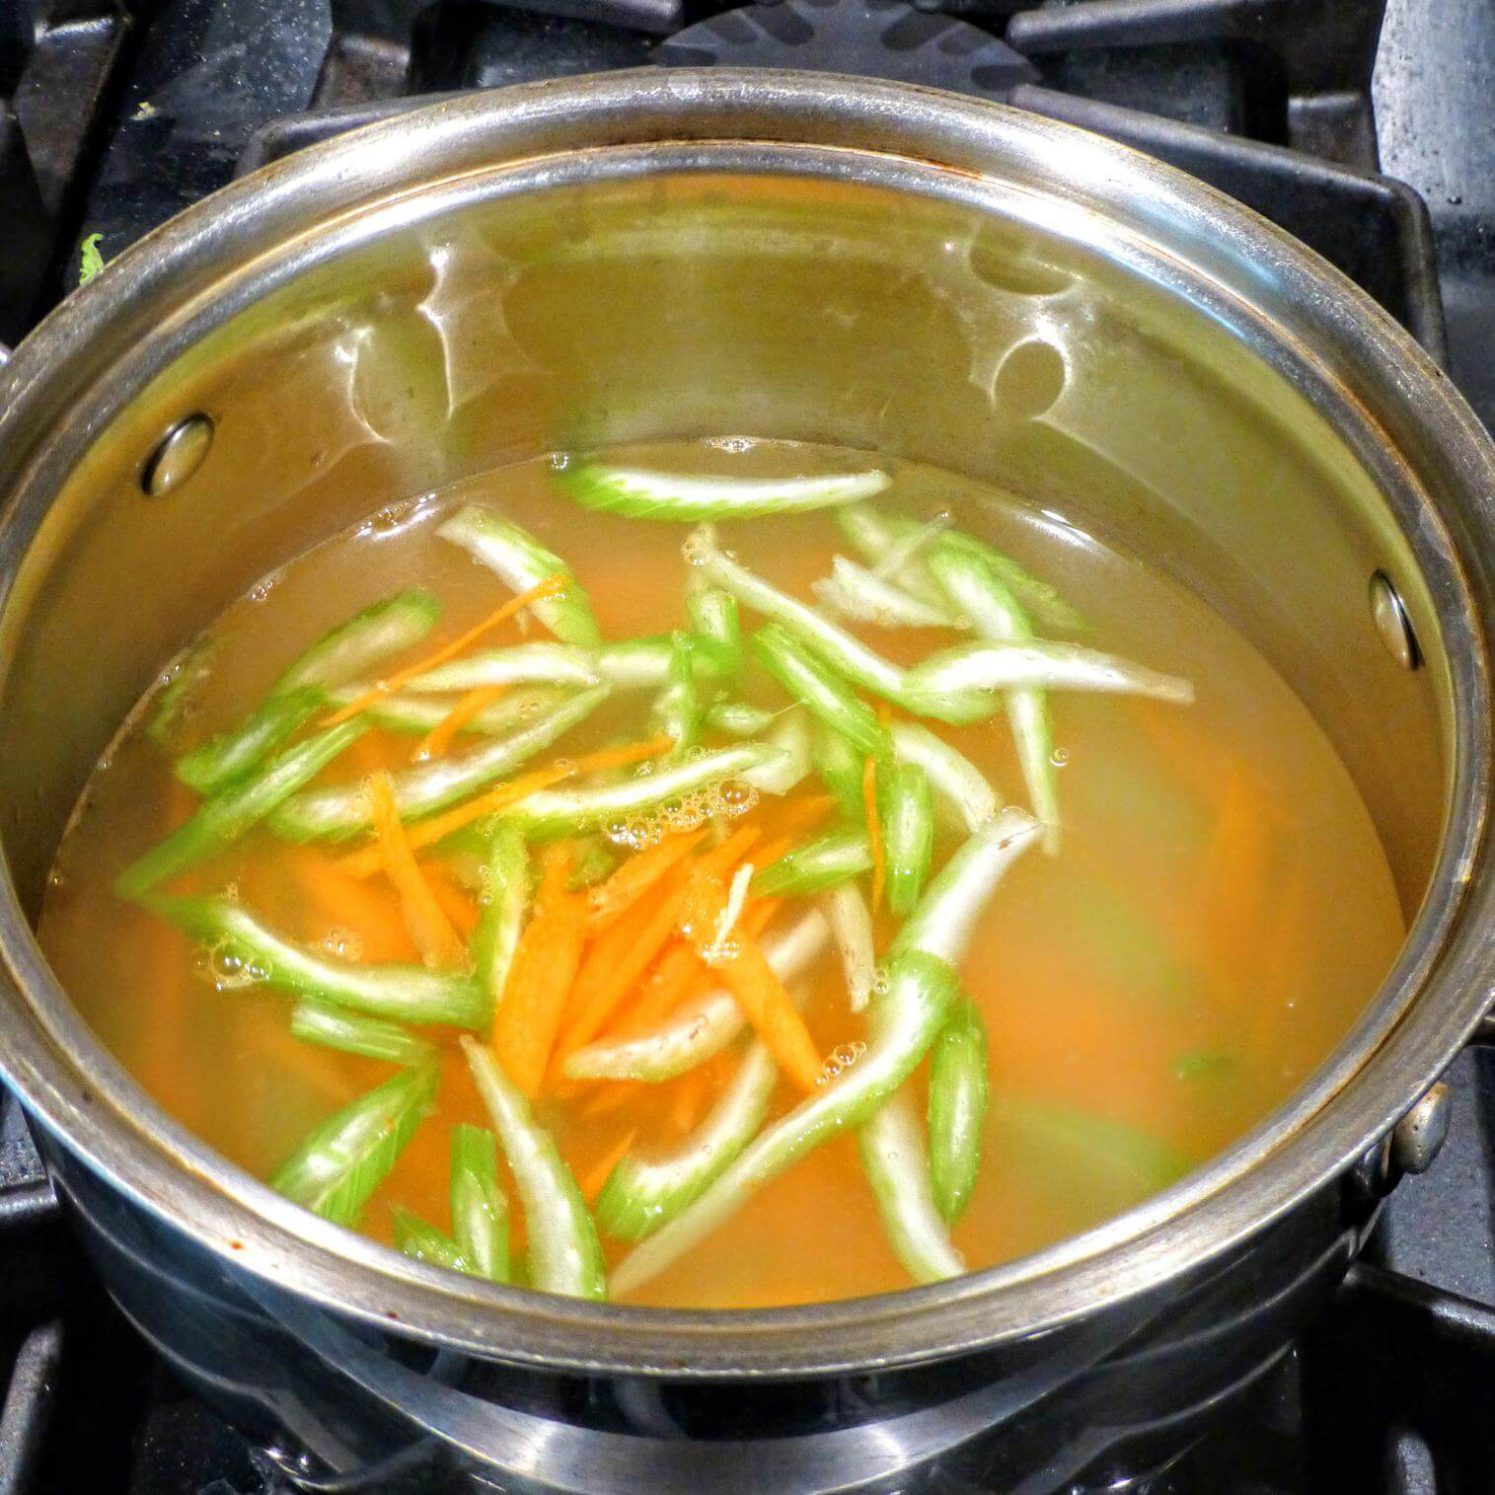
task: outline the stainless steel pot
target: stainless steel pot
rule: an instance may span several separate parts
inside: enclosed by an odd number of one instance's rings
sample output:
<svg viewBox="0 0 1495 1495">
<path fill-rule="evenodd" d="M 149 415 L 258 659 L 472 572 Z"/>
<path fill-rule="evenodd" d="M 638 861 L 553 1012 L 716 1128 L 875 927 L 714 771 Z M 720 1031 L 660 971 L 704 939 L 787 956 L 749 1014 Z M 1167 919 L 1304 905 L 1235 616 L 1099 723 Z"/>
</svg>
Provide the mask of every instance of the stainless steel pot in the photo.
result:
<svg viewBox="0 0 1495 1495">
<path fill-rule="evenodd" d="M 40 1126 L 51 1166 L 119 1302 L 185 1374 L 310 1477 L 395 1490 L 419 1468 L 454 1487 L 612 1490 L 905 1488 L 917 1467 L 1028 1491 L 1160 1457 L 1273 1360 L 1343 1270 L 1374 1210 L 1363 1163 L 1431 1085 L 1485 1008 L 1493 989 L 1490 658 L 1495 619 L 1495 452 L 1443 376 L 1382 312 L 1302 247 L 1196 181 L 1086 134 L 994 106 L 868 80 L 722 71 L 619 74 L 461 98 L 289 158 L 192 209 L 131 250 L 49 317 L 1 372 L 0 830 L 10 877 L 0 911 L 5 1072 Z M 570 1302 L 452 1278 L 315 1220 L 224 1163 L 161 1113 L 70 1012 L 26 925 L 69 810 L 97 754 L 158 665 L 256 575 L 389 500 L 552 445 L 726 431 L 831 440 L 923 458 L 1019 488 L 1169 567 L 1249 632 L 1311 707 L 1355 777 L 1384 840 L 1412 927 L 1404 954 L 1354 1031 L 1294 1100 L 1209 1167 L 1116 1221 L 1030 1258 L 941 1285 L 859 1302 L 740 1314 L 649 1311 Z"/>
</svg>

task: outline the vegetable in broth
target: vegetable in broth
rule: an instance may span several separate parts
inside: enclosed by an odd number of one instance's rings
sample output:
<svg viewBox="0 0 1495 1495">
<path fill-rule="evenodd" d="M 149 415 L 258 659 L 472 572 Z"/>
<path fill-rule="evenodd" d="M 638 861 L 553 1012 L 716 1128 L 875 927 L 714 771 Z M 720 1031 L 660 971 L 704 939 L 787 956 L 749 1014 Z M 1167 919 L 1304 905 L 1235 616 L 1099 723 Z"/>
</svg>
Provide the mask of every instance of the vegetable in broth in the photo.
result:
<svg viewBox="0 0 1495 1495">
<path fill-rule="evenodd" d="M 411 506 L 397 527 L 349 533 L 309 552 L 228 612 L 164 676 L 100 763 L 59 852 L 39 931 L 78 1006 L 163 1105 L 296 1202 L 438 1268 L 573 1296 L 684 1306 L 755 1307 L 882 1291 L 993 1265 L 1101 1221 L 1196 1167 L 1282 1101 L 1346 1031 L 1394 955 L 1402 931 L 1387 868 L 1354 787 L 1300 703 L 1243 639 L 1174 583 L 1010 498 L 948 473 L 836 449 L 736 439 L 550 458 L 480 476 Z"/>
</svg>

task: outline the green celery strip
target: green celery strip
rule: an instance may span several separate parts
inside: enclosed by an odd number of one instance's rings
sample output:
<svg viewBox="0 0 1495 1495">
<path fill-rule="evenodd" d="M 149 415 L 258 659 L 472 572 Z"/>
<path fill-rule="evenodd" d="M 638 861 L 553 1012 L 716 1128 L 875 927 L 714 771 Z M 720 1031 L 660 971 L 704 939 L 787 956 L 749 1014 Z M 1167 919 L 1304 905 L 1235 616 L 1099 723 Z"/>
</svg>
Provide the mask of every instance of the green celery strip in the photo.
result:
<svg viewBox="0 0 1495 1495">
<path fill-rule="evenodd" d="M 858 1130 L 858 1148 L 863 1170 L 872 1188 L 888 1239 L 898 1259 L 916 1282 L 927 1283 L 960 1275 L 966 1270 L 964 1261 L 952 1245 L 932 1191 L 929 1161 L 916 1110 L 904 1091 L 899 1090 L 876 1111 Z"/>
<path fill-rule="evenodd" d="M 968 615 L 976 632 L 986 640 L 999 643 L 1027 643 L 1035 637 L 1031 621 L 1013 594 L 1003 585 L 981 557 L 945 539 L 930 547 L 927 563 L 952 605 Z M 1045 846 L 1051 855 L 1057 851 L 1060 819 L 1053 737 L 1046 693 L 1041 689 L 1026 687 L 1007 690 L 1005 698 L 1008 717 L 1033 812 L 1046 826 Z"/>
<path fill-rule="evenodd" d="M 574 459 L 556 472 L 555 482 L 562 491 L 584 507 L 629 518 L 692 522 L 709 519 L 734 519 L 801 512 L 866 499 L 884 490 L 891 480 L 886 473 L 876 469 L 853 473 L 779 478 L 738 478 L 725 476 L 678 474 Z"/>
<path fill-rule="evenodd" d="M 215 737 L 178 759 L 177 777 L 202 794 L 210 793 L 253 769 L 265 755 L 290 738 L 324 703 L 327 692 L 382 660 L 420 641 L 437 622 L 442 608 L 435 598 L 422 590 L 408 590 L 372 605 L 331 630 L 294 661 L 273 687 L 267 699 L 239 726 Z"/>
<path fill-rule="evenodd" d="M 414 1066 L 431 1061 L 435 1053 L 433 1045 L 396 1023 L 358 1013 L 314 997 L 301 997 L 291 1013 L 291 1033 L 300 1040 L 373 1059 Z"/>
<path fill-rule="evenodd" d="M 502 736 L 550 711 L 569 698 L 564 689 L 537 686 L 518 688 L 507 692 L 464 725 L 462 733 L 477 736 Z M 428 735 L 450 714 L 455 702 L 447 698 L 398 691 L 364 708 L 359 717 L 389 731 L 418 736 Z M 366 695 L 370 686 L 364 681 L 327 692 L 327 706 L 338 708 Z"/>
<path fill-rule="evenodd" d="M 741 701 L 725 701 L 712 706 L 706 713 L 706 725 L 736 738 L 750 738 L 762 735 L 772 725 L 774 713 L 764 708 Z"/>
<path fill-rule="evenodd" d="M 457 1244 L 452 1238 L 406 1209 L 396 1206 L 392 1211 L 393 1240 L 397 1250 L 417 1261 L 459 1272 L 476 1275 L 474 1268 L 463 1256 Z"/>
<path fill-rule="evenodd" d="M 644 636 L 604 646 L 594 655 L 596 671 L 604 683 L 617 690 L 658 689 L 664 685 L 674 652 L 674 634 Z M 698 686 L 724 681 L 736 672 L 737 662 L 721 644 L 701 633 L 690 633 L 691 659 Z"/>
<path fill-rule="evenodd" d="M 822 606 L 846 621 L 890 628 L 949 628 L 970 627 L 968 623 L 949 608 L 921 599 L 844 555 L 833 557 L 831 576 L 812 583 L 812 589 Z"/>
<path fill-rule="evenodd" d="M 477 1088 L 489 1113 L 524 1208 L 528 1242 L 527 1265 L 530 1285 L 538 1290 L 598 1300 L 606 1296 L 605 1266 L 595 1227 L 575 1181 L 548 1134 L 535 1122 L 525 1095 L 508 1079 L 491 1050 L 475 1041 L 464 1038 L 463 1045 Z"/>
<path fill-rule="evenodd" d="M 808 723 L 802 712 L 791 709 L 780 715 L 766 734 L 768 745 L 778 750 L 781 756 L 756 769 L 748 770 L 742 780 L 764 793 L 779 796 L 787 794 L 800 784 L 811 771 L 811 755 Z"/>
<path fill-rule="evenodd" d="M 987 1033 L 980 1014 L 967 997 L 958 1002 L 931 1050 L 928 1117 L 933 1195 L 941 1216 L 952 1226 L 968 1205 L 980 1168 L 989 1098 L 989 1066 Z"/>
<path fill-rule="evenodd" d="M 860 639 L 810 607 L 758 577 L 718 547 L 711 526 L 701 526 L 687 543 L 707 579 L 733 594 L 742 603 L 760 613 L 817 658 L 845 683 L 891 700 L 917 714 L 957 723 L 981 720 L 995 708 L 979 691 L 935 692 L 914 688 L 912 675 L 863 644 Z"/>
<path fill-rule="evenodd" d="M 1007 555 L 938 519 L 930 524 L 898 513 L 859 503 L 837 511 L 836 521 L 850 544 L 879 575 L 888 576 L 905 589 L 933 603 L 944 600 L 923 562 L 923 552 L 936 537 L 944 536 L 978 556 L 1036 620 L 1051 630 L 1074 631 L 1084 627 L 1084 620 L 1051 584 L 1041 581 Z"/>
<path fill-rule="evenodd" d="M 562 643 L 539 641 L 492 649 L 478 650 L 432 668 L 406 681 L 405 690 L 414 693 L 465 693 L 478 688 L 526 684 L 581 690 L 601 683 L 595 652 Z"/>
<path fill-rule="evenodd" d="M 271 932 L 237 901 L 224 897 L 181 897 L 153 895 L 146 906 L 207 947 L 220 970 L 233 961 L 233 985 L 263 985 L 313 997 L 372 1015 L 417 1024 L 431 1023 L 470 1028 L 481 1028 L 488 1020 L 489 1000 L 476 981 L 465 973 L 434 971 L 421 966 L 398 964 L 355 965 L 324 958 Z"/>
<path fill-rule="evenodd" d="M 272 1176 L 271 1186 L 284 1196 L 338 1224 L 353 1227 L 370 1197 L 390 1172 L 418 1124 L 435 1099 L 438 1073 L 434 1064 L 403 1071 L 321 1123 Z"/>
<path fill-rule="evenodd" d="M 863 829 L 832 832 L 787 853 L 776 861 L 758 870 L 754 878 L 754 893 L 760 896 L 799 896 L 834 887 L 870 871 L 873 863 L 867 834 Z"/>
<path fill-rule="evenodd" d="M 498 1182 L 497 1147 L 493 1135 L 481 1127 L 459 1123 L 451 1131 L 450 1205 L 453 1237 L 458 1251 L 476 1274 L 499 1282 L 508 1281 L 510 1260 L 508 1200 Z"/>
<path fill-rule="evenodd" d="M 656 1157 L 625 1156 L 613 1170 L 596 1202 L 598 1226 L 608 1235 L 630 1241 L 641 1240 L 679 1214 L 732 1162 L 762 1126 L 777 1080 L 778 1068 L 764 1044 L 756 1041 L 749 1046 L 730 1082 L 700 1126 L 674 1150 Z"/>
<path fill-rule="evenodd" d="M 674 800 L 742 776 L 780 757 L 780 750 L 762 743 L 739 743 L 691 758 L 653 772 L 595 786 L 537 791 L 503 813 L 503 817 L 520 828 L 530 838 L 543 840 L 604 827 L 633 815 L 646 814 Z"/>
<path fill-rule="evenodd" d="M 919 903 L 890 946 L 893 956 L 914 949 L 957 965 L 964 957 L 976 922 L 1005 873 L 1042 833 L 1041 824 L 1023 811 L 1011 807 L 973 834 L 954 852 L 929 885 Z"/>
<path fill-rule="evenodd" d="M 498 575 L 517 595 L 529 591 L 555 574 L 566 577 L 566 589 L 561 595 L 543 599 L 531 605 L 535 614 L 560 641 L 586 648 L 597 648 L 603 640 L 587 596 L 568 565 L 525 530 L 491 510 L 470 504 L 442 523 L 436 532 L 444 539 L 464 549 Z"/>
<path fill-rule="evenodd" d="M 202 804 L 191 818 L 123 870 L 114 881 L 115 891 L 124 897 L 139 898 L 155 886 L 216 854 L 287 803 L 367 729 L 367 724 L 354 720 L 327 729 L 290 748 L 251 777 L 233 784 Z"/>
<path fill-rule="evenodd" d="M 671 655 L 664 685 L 652 708 L 651 715 L 654 728 L 674 741 L 674 755 L 682 754 L 700 741 L 702 729 L 702 715 L 693 660 L 691 635 L 677 631 L 671 638 Z"/>
<path fill-rule="evenodd" d="M 828 791 L 836 798 L 845 814 L 860 823 L 865 817 L 863 790 L 864 759 L 843 735 L 817 720 L 812 727 L 811 766 Z M 888 729 L 896 748 L 896 733 L 899 723 Z"/>
<path fill-rule="evenodd" d="M 403 820 L 417 820 L 460 802 L 519 766 L 587 718 L 608 695 L 603 686 L 567 698 L 506 737 L 490 740 L 464 754 L 440 758 L 392 774 L 394 797 Z M 345 839 L 371 827 L 373 821 L 362 781 L 353 784 L 306 790 L 285 801 L 270 818 L 271 830 L 289 840 Z"/>
<path fill-rule="evenodd" d="M 822 904 L 841 959 L 850 1009 L 854 1012 L 862 1012 L 869 1001 L 876 975 L 876 962 L 873 919 L 866 899 L 855 881 L 846 881 L 825 892 Z"/>
<path fill-rule="evenodd" d="M 917 695 L 931 697 L 947 694 L 957 698 L 1032 688 L 1138 695 L 1174 704 L 1191 704 L 1195 696 L 1190 682 L 1083 646 L 1034 640 L 1018 643 L 963 643 L 929 657 L 908 672 L 909 685 Z"/>
<path fill-rule="evenodd" d="M 728 592 L 716 587 L 693 585 L 687 590 L 687 610 L 695 633 L 714 644 L 717 666 L 733 676 L 740 672 L 743 660 L 740 620 L 737 599 Z"/>
<path fill-rule="evenodd" d="M 872 709 L 852 693 L 843 680 L 779 625 L 768 624 L 753 635 L 753 648 L 764 668 L 823 724 L 840 734 L 862 754 L 884 759 L 891 755 L 891 739 Z"/>
<path fill-rule="evenodd" d="M 905 918 L 912 913 L 920 898 L 933 858 L 935 819 L 933 793 L 928 777 L 915 763 L 899 762 L 884 766 L 877 775 L 878 814 L 884 839 L 888 907 L 896 917 Z"/>
<path fill-rule="evenodd" d="M 528 853 L 523 837 L 515 827 L 499 820 L 484 829 L 486 838 L 479 874 L 480 919 L 472 944 L 475 973 L 493 1012 L 502 999 L 529 905 L 531 880 Z"/>
</svg>

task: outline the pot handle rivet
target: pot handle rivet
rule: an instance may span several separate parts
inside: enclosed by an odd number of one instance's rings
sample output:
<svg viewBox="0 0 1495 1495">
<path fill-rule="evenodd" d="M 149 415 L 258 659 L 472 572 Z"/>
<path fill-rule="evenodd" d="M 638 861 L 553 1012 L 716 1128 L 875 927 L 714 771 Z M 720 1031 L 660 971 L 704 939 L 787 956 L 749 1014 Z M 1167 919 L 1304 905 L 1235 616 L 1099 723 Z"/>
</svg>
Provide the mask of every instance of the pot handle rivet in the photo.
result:
<svg viewBox="0 0 1495 1495">
<path fill-rule="evenodd" d="M 1370 578 L 1369 597 L 1372 616 L 1377 631 L 1388 652 L 1405 669 L 1416 670 L 1422 662 L 1422 654 L 1404 604 L 1396 588 L 1384 571 L 1378 570 Z"/>
<path fill-rule="evenodd" d="M 197 471 L 208 454 L 215 432 L 212 420 L 206 414 L 196 413 L 178 422 L 162 439 L 143 466 L 140 480 L 142 491 L 149 497 L 163 497 L 181 486 Z"/>
<path fill-rule="evenodd" d="M 1433 1085 L 1392 1130 L 1390 1142 L 1390 1155 L 1393 1166 L 1402 1174 L 1415 1175 L 1425 1172 L 1432 1164 L 1448 1135 L 1451 1116 L 1451 1092 L 1446 1084 L 1439 1082 Z"/>
</svg>

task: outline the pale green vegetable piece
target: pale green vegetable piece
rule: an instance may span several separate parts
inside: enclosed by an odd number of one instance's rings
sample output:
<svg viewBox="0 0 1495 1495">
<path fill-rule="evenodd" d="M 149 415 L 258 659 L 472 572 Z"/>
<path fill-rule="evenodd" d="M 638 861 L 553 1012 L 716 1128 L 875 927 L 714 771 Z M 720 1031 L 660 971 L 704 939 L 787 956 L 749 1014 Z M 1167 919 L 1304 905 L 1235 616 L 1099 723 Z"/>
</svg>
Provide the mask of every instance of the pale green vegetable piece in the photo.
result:
<svg viewBox="0 0 1495 1495">
<path fill-rule="evenodd" d="M 469 653 L 428 670 L 406 681 L 405 690 L 414 693 L 464 693 L 483 687 L 535 684 L 580 690 L 601 683 L 595 651 L 555 642 L 538 641 Z"/>
<path fill-rule="evenodd" d="M 858 1129 L 858 1148 L 863 1170 L 873 1190 L 888 1239 L 901 1263 L 915 1281 L 924 1284 L 963 1274 L 965 1263 L 952 1244 L 932 1192 L 929 1160 L 915 1107 L 904 1091 L 897 1092 Z"/>
<path fill-rule="evenodd" d="M 498 1182 L 496 1141 L 487 1130 L 468 1124 L 458 1124 L 451 1129 L 450 1205 L 453 1237 L 458 1250 L 475 1274 L 496 1281 L 508 1281 L 510 1260 L 508 1200 Z"/>
<path fill-rule="evenodd" d="M 606 1296 L 605 1266 L 595 1226 L 575 1181 L 548 1133 L 535 1121 L 527 1098 L 509 1079 L 488 1047 L 466 1038 L 462 1045 L 476 1084 L 506 1158 L 525 1213 L 528 1280 L 533 1289 L 598 1300 Z"/>
<path fill-rule="evenodd" d="M 890 948 L 892 956 L 914 949 L 957 965 L 964 957 L 976 922 L 1005 873 L 1042 833 L 1042 825 L 1023 811 L 1011 807 L 976 832 L 955 851 L 931 882 Z"/>
<path fill-rule="evenodd" d="M 926 563 L 954 607 L 966 613 L 979 636 L 998 643 L 1024 643 L 1034 639 L 1032 624 L 1020 604 L 980 557 L 954 544 L 940 543 L 929 550 Z M 1060 821 L 1053 737 L 1046 692 L 1035 688 L 1013 688 L 1005 693 L 1007 712 L 1033 812 L 1046 826 L 1045 848 L 1051 855 L 1057 852 Z"/>
<path fill-rule="evenodd" d="M 764 1044 L 756 1041 L 750 1045 L 730 1082 L 702 1123 L 674 1150 L 658 1156 L 627 1155 L 614 1169 L 597 1200 L 597 1220 L 604 1232 L 619 1239 L 640 1240 L 676 1216 L 718 1176 L 754 1137 L 764 1121 L 777 1080 L 778 1068 Z"/>
<path fill-rule="evenodd" d="M 953 1225 L 969 1202 L 979 1172 L 989 1099 L 989 1062 L 986 1029 L 979 1013 L 969 999 L 959 1001 L 931 1050 L 928 1118 L 933 1198 L 944 1220 Z"/>
<path fill-rule="evenodd" d="M 436 1097 L 437 1071 L 434 1065 L 405 1070 L 350 1104 L 317 1127 L 275 1173 L 270 1182 L 279 1193 L 334 1222 L 349 1227 L 355 1225 L 369 1197 L 390 1172 L 417 1125 Z"/>
<path fill-rule="evenodd" d="M 557 485 L 577 502 L 590 509 L 638 519 L 657 519 L 686 522 L 800 512 L 862 500 L 882 491 L 892 481 L 886 473 L 875 469 L 854 473 L 782 478 L 741 478 L 673 473 L 601 463 L 572 461 L 555 474 Z"/>
<path fill-rule="evenodd" d="M 528 592 L 550 577 L 561 575 L 567 579 L 564 593 L 532 603 L 532 611 L 557 638 L 566 643 L 595 649 L 603 640 L 588 598 L 568 565 L 527 531 L 492 510 L 469 504 L 443 523 L 436 531 L 441 537 L 464 549 L 494 572 L 517 594 Z"/>
<path fill-rule="evenodd" d="M 935 734 L 916 722 L 895 721 L 889 727 L 895 757 L 901 762 L 914 764 L 924 771 L 935 793 L 936 809 L 970 834 L 995 816 L 1000 806 L 996 790 L 970 760 Z"/>
<path fill-rule="evenodd" d="M 462 754 L 446 756 L 396 772 L 391 777 L 395 802 L 404 821 L 428 816 L 468 798 L 551 745 L 589 716 L 608 694 L 606 687 L 597 687 L 565 699 L 505 737 L 492 739 Z M 271 830 L 290 840 L 344 839 L 372 827 L 372 812 L 362 782 L 303 791 L 282 804 L 270 817 Z"/>
<path fill-rule="evenodd" d="M 234 988 L 261 985 L 316 998 L 371 1015 L 419 1024 L 433 1023 L 472 1028 L 485 1026 L 489 1011 L 488 997 L 466 973 L 429 970 L 421 966 L 392 963 L 357 965 L 333 959 L 272 933 L 243 905 L 228 897 L 184 897 L 149 895 L 146 906 L 206 946 L 213 963 Z"/>
<path fill-rule="evenodd" d="M 293 1036 L 303 1041 L 369 1058 L 413 1066 L 430 1061 L 435 1055 L 434 1046 L 399 1023 L 359 1013 L 315 997 L 303 996 L 292 1010 L 290 1027 Z"/>
<path fill-rule="evenodd" d="M 537 791 L 502 814 L 533 839 L 548 839 L 626 821 L 630 816 L 648 814 L 670 801 L 742 778 L 748 772 L 777 759 L 781 750 L 762 743 L 739 743 L 651 772 L 599 785 Z"/>
</svg>

